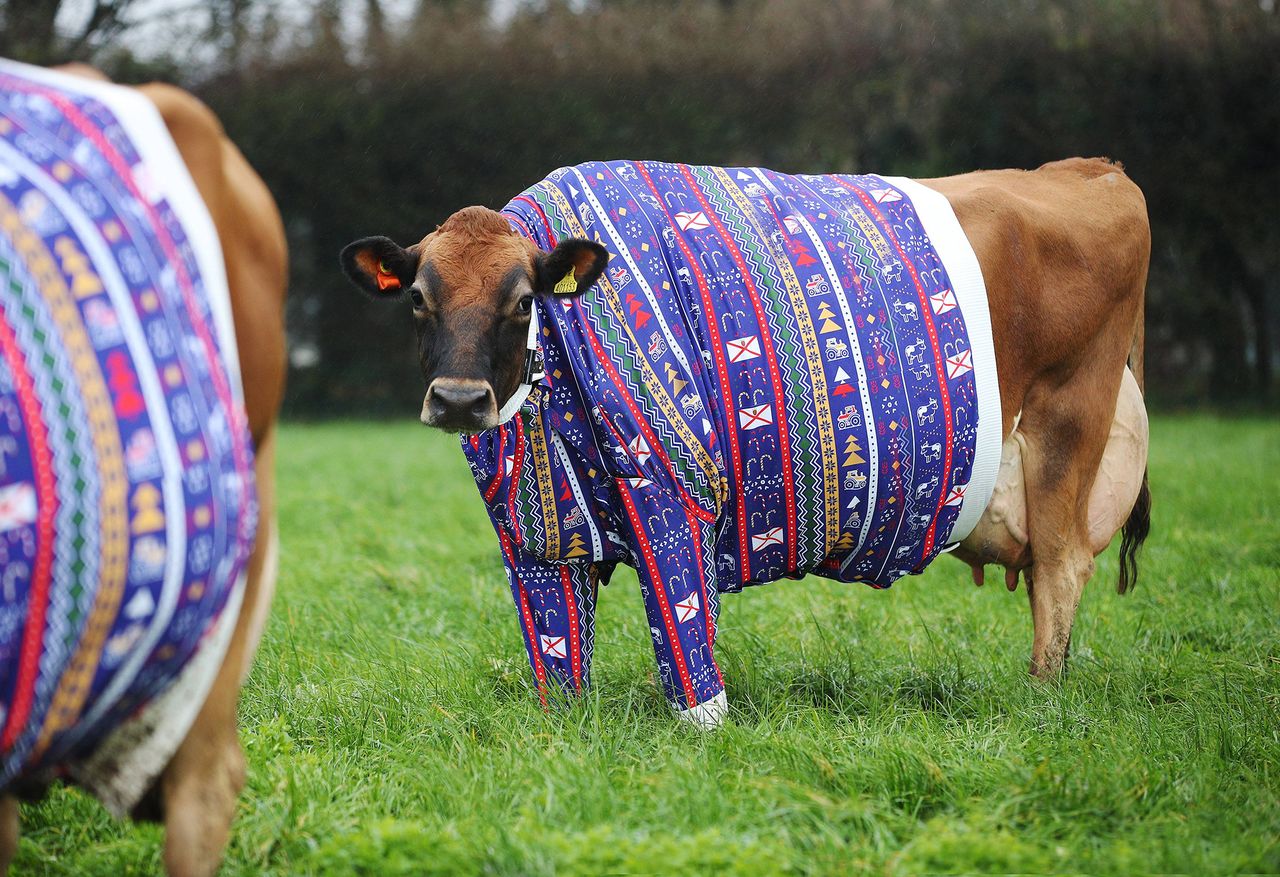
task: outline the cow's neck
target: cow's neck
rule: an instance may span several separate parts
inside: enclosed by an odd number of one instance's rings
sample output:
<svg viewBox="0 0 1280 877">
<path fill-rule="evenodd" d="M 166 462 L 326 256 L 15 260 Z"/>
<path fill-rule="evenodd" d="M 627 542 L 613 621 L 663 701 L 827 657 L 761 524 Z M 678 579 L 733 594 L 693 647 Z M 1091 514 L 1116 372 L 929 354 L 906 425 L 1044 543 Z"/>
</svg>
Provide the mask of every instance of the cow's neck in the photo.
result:
<svg viewBox="0 0 1280 877">
<path fill-rule="evenodd" d="M 506 423 L 513 417 L 527 399 L 533 387 L 544 379 L 543 359 L 539 346 L 539 333 L 540 323 L 538 309 L 536 305 L 531 309 L 521 381 L 513 394 L 502 406 L 498 415 L 498 423 Z"/>
</svg>

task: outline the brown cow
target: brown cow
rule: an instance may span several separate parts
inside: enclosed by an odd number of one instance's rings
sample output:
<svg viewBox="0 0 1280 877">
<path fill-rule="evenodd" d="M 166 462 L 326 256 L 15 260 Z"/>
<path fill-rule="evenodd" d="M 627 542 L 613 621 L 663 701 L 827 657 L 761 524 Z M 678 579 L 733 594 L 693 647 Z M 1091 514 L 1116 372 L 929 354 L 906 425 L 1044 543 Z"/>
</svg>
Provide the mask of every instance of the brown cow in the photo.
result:
<svg viewBox="0 0 1280 877">
<path fill-rule="evenodd" d="M 237 796 L 244 783 L 245 765 L 237 734 L 237 699 L 259 641 L 275 585 L 278 554 L 274 471 L 275 427 L 285 379 L 284 307 L 287 267 L 286 241 L 278 210 L 264 183 L 225 134 L 215 114 L 190 94 L 166 84 L 149 84 L 138 88 L 158 109 L 210 213 L 220 239 L 230 291 L 248 419 L 256 454 L 255 469 L 260 511 L 256 545 L 251 556 L 242 606 L 229 646 L 206 701 L 171 760 L 133 815 L 163 821 L 166 828 L 164 863 L 172 875 L 208 875 L 216 872 L 229 832 Z M 17 848 L 19 825 L 18 800 L 8 796 L 0 800 L 0 872 L 5 871 Z M 66 71 L 102 80 L 97 71 L 77 65 Z"/>
<path fill-rule="evenodd" d="M 1025 571 L 1034 625 L 1031 673 L 1052 678 L 1065 666 L 1076 608 L 1098 555 L 1123 526 L 1119 591 L 1136 581 L 1135 552 L 1148 532 L 1149 500 L 1145 476 L 1147 427 L 1141 394 L 1144 291 L 1151 243 L 1143 194 L 1110 160 L 1075 158 L 1048 164 L 1034 171 L 999 170 L 918 182 L 946 198 L 982 270 L 990 316 L 1005 448 L 991 502 L 955 554 L 972 565 L 979 585 L 984 563 L 1003 564 L 1011 590 Z M 500 425 L 531 382 L 532 333 L 524 340 L 538 296 L 581 295 L 601 276 L 610 253 L 575 230 L 545 253 L 515 229 L 547 218 L 526 192 L 527 212 L 513 219 L 482 207 L 465 208 L 407 250 L 382 237 L 357 240 L 342 253 L 343 267 L 359 288 L 376 299 L 408 293 L 413 305 L 426 394 L 420 419 L 429 426 L 474 433 Z M 641 225 L 634 248 L 665 247 L 672 283 L 705 283 L 718 264 L 711 237 L 722 234 L 693 195 L 669 192 L 651 181 L 610 217 L 620 226 L 641 211 L 655 229 L 648 238 Z M 563 169 L 543 183 L 549 203 L 572 196 L 598 178 L 602 187 L 650 174 L 642 163 Z M 594 426 L 598 448 L 627 443 L 608 401 L 591 394 L 595 379 L 569 358 L 596 423 L 541 426 L 531 418 L 525 436 Z M 760 223 L 770 223 L 769 174 L 748 168 L 734 177 L 715 169 L 692 169 L 685 177 L 720 178 L 718 191 L 744 205 L 754 197 Z M 544 637 L 536 655 L 536 604 L 517 573 L 512 579 L 539 685 L 568 650 L 554 637 Z M 638 480 L 630 464 L 653 453 L 651 437 L 615 455 L 623 470 L 610 472 L 622 493 Z M 682 507 L 715 521 L 725 495 L 709 480 L 706 495 L 685 496 Z M 578 581 L 565 571 L 564 599 L 571 609 L 594 596 L 595 578 Z M 514 527 L 498 525 L 509 568 L 540 576 L 538 564 L 513 555 Z M 699 334 L 739 323 L 740 317 L 721 311 L 687 322 Z M 485 495 L 497 522 L 506 515 L 499 473 Z M 783 241 L 809 220 L 795 213 L 786 226 L 775 210 L 774 240 Z M 696 714 L 693 694 L 684 713 L 702 724 L 715 724 L 724 705 Z M 843 196 L 841 181 L 816 176 L 805 181 Z M 667 599 L 649 615 L 673 632 Z M 902 302 L 898 327 L 920 316 L 920 306 Z M 569 230 L 580 227 L 568 200 L 558 214 Z M 507 471 L 521 467 L 520 439 L 507 454 Z M 609 278 L 621 286 L 630 280 L 626 266 L 610 268 Z M 675 604 L 687 618 L 698 618 L 699 601 Z M 646 347 L 651 359 L 665 352 L 658 332 Z M 542 494 L 551 506 L 563 489 L 557 481 Z M 675 245 L 700 229 L 708 229 L 693 247 Z M 582 198 L 580 212 L 598 217 L 601 207 Z M 645 593 L 664 587 L 662 577 L 650 575 Z M 550 575 L 537 581 L 550 592 L 560 581 Z M 656 397 L 661 374 L 643 380 Z M 710 652 L 713 623 L 697 650 Z M 743 357 L 759 356 L 759 347 L 742 346 Z M 691 379 L 672 369 L 665 382 Z M 623 350 L 642 341 L 621 336 Z M 646 306 L 637 292 L 630 311 Z M 880 270 L 896 270 L 887 255 Z M 817 278 L 814 296 L 828 292 Z M 625 309 L 619 306 L 615 326 L 621 326 Z M 576 663 L 571 684 L 581 687 Z M 762 401 L 753 390 L 746 405 Z M 759 344 L 753 336 L 733 343 Z M 831 355 L 847 355 L 838 343 Z M 486 448 L 483 435 L 471 447 Z M 710 364 L 719 350 L 703 354 Z M 722 295 L 737 295 L 728 283 Z M 917 416 L 932 416 L 929 404 Z"/>
</svg>

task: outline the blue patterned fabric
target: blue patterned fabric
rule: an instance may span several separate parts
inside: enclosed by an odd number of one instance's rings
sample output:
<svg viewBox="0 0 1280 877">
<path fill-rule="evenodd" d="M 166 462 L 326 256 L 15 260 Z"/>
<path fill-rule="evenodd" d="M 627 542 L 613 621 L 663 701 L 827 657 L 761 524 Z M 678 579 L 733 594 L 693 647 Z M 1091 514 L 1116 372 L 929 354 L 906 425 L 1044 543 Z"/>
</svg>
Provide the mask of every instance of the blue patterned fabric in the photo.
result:
<svg viewBox="0 0 1280 877">
<path fill-rule="evenodd" d="M 174 198 L 174 182 L 155 177 L 165 170 L 144 155 L 158 144 L 140 142 L 108 103 L 80 90 L 72 79 L 4 62 L 0 70 L 0 475 L 0 790 L 19 780 L 48 777 L 86 756 L 173 683 L 239 588 L 257 524 L 251 449 L 231 339 L 219 332 L 210 301 L 227 295 L 224 278 L 204 272 Z M 116 88 L 123 106 L 139 106 L 176 161 L 176 154 L 153 107 L 131 92 Z"/>
<path fill-rule="evenodd" d="M 515 419 L 462 443 L 496 528 L 538 686 L 579 690 L 589 682 L 597 583 L 622 561 L 638 571 L 664 691 L 682 709 L 705 703 L 724 689 L 713 655 L 720 593 L 808 573 L 881 587 L 924 568 L 950 539 L 970 481 L 978 442 L 978 394 L 966 313 L 903 185 L 875 176 L 790 176 L 766 170 L 621 161 L 565 167 L 515 198 L 503 209 L 514 229 L 547 251 L 569 236 L 603 243 L 611 257 L 605 276 L 581 298 L 539 302 L 546 375 Z"/>
</svg>

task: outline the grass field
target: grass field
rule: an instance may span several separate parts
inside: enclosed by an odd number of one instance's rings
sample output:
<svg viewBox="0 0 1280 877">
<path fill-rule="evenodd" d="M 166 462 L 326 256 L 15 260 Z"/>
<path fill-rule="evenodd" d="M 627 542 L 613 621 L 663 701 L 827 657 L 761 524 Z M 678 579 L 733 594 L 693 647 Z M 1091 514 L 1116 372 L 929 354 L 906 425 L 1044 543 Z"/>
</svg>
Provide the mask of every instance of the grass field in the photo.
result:
<svg viewBox="0 0 1280 877">
<path fill-rule="evenodd" d="M 1179 417 L 1154 421 L 1151 472 L 1155 516 L 1136 593 L 1116 596 L 1114 545 L 1086 592 L 1075 629 L 1071 674 L 1059 685 L 1038 684 L 1025 676 L 1032 629 L 1024 591 L 972 587 L 966 567 L 948 558 L 885 593 L 808 578 L 725 598 L 719 652 L 733 710 L 726 727 L 709 736 L 673 721 L 655 685 L 651 648 L 634 574 L 621 571 L 601 597 L 594 692 L 570 709 L 543 713 L 534 694 L 492 532 L 455 441 L 412 424 L 290 425 L 281 438 L 283 569 L 271 623 L 243 699 L 242 736 L 251 765 L 223 874 L 795 874 L 1280 872 L 1280 422 Z M 79 790 L 57 789 L 40 805 L 26 807 L 17 874 L 148 875 L 159 870 L 160 829 L 116 823 Z"/>
</svg>

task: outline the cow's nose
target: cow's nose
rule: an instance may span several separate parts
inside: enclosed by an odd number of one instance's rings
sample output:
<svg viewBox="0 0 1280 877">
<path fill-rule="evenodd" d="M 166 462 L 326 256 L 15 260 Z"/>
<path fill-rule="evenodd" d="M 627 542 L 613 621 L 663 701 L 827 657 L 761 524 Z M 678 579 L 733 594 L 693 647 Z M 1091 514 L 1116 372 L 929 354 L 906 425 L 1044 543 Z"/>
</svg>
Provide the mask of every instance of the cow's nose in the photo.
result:
<svg viewBox="0 0 1280 877">
<path fill-rule="evenodd" d="M 497 416 L 493 391 L 488 383 L 480 380 L 439 378 L 433 381 L 428 390 L 422 421 L 428 425 L 452 429 L 484 429 L 493 425 L 491 421 Z"/>
</svg>

